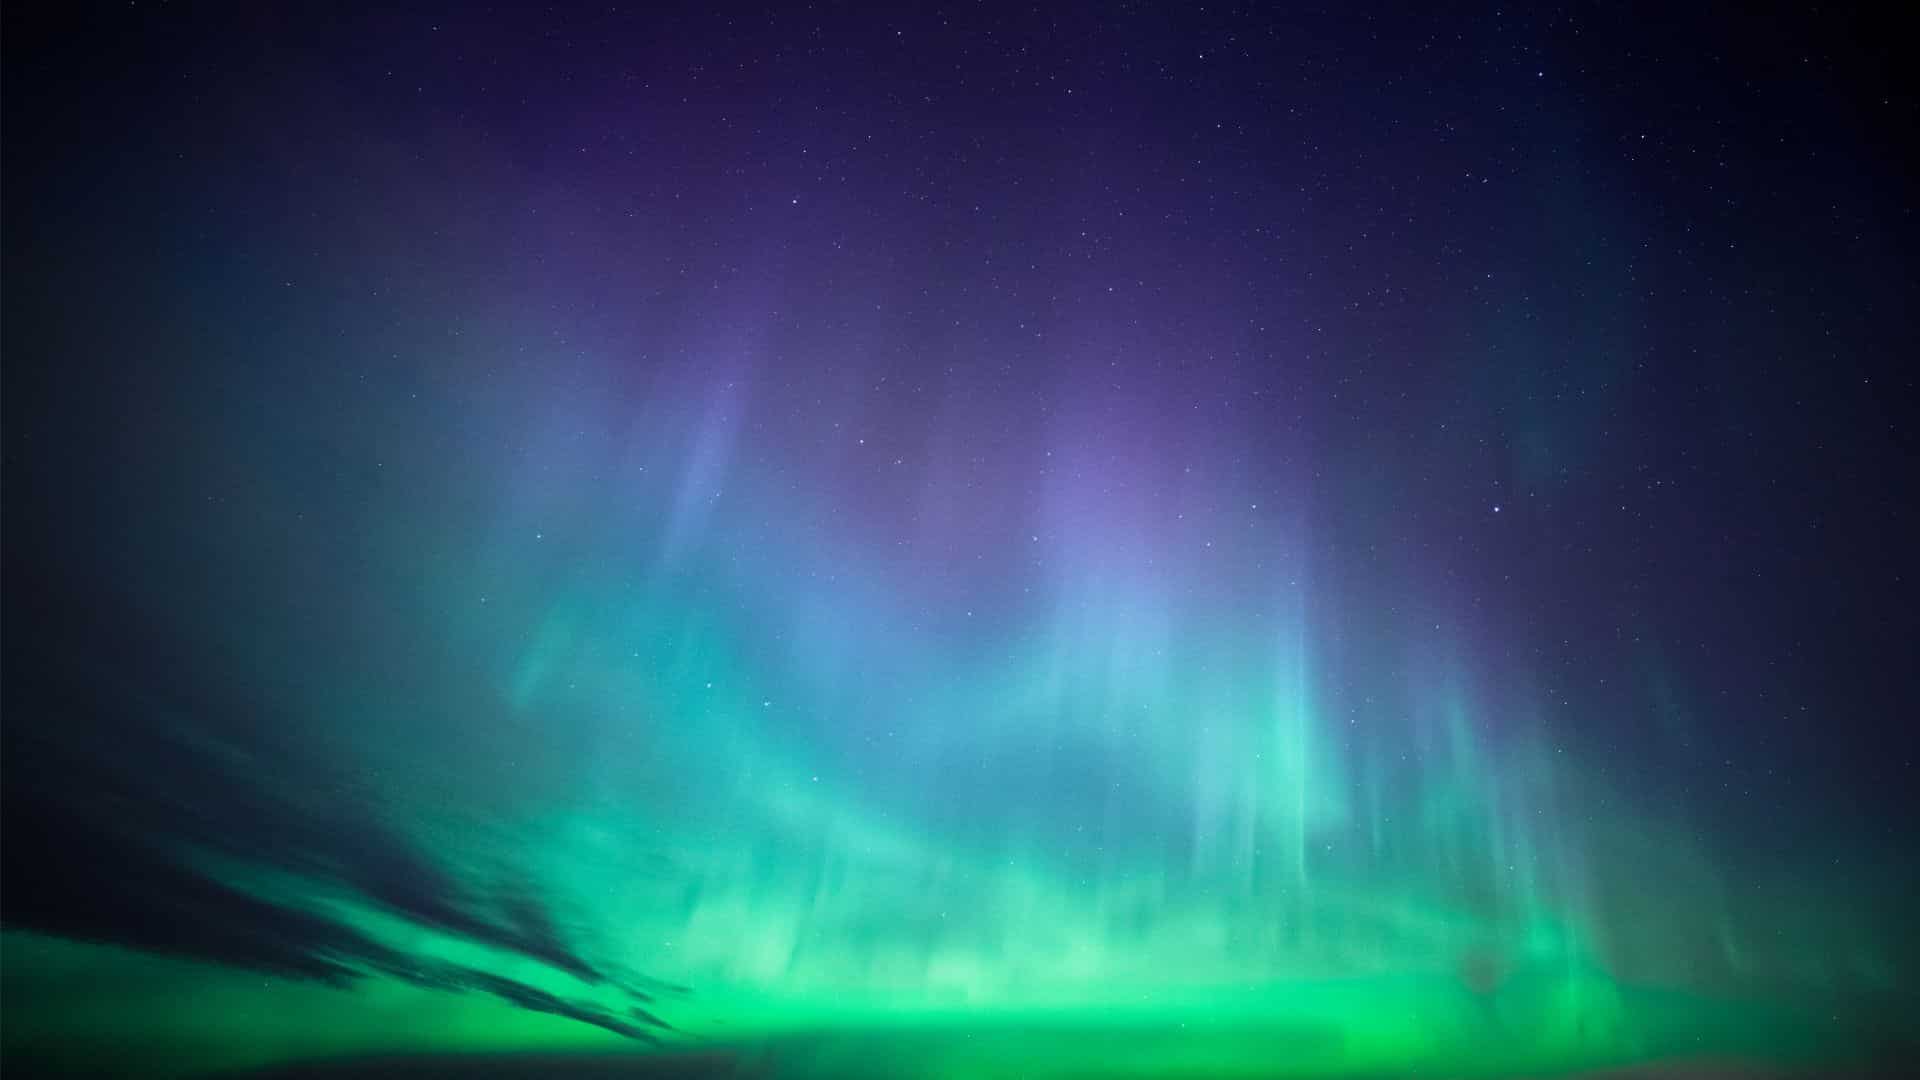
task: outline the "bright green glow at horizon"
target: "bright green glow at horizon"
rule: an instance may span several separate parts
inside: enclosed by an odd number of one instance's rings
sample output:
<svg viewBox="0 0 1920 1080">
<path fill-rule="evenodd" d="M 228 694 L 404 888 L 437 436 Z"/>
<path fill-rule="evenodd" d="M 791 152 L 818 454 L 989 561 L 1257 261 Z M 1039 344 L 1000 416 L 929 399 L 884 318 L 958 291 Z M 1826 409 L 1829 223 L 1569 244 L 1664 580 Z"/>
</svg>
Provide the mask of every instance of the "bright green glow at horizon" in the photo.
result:
<svg viewBox="0 0 1920 1080">
<path fill-rule="evenodd" d="M 1847 1031 L 1824 1030 L 1804 1013 L 1758 1002 L 1724 1003 L 1699 995 L 1622 988 L 1594 971 L 1566 971 L 1477 996 L 1447 978 L 1411 977 L 1268 983 L 1258 987 L 1143 991 L 1101 1004 L 1039 1008 L 905 1005 L 886 999 L 731 992 L 703 1000 L 681 1043 L 719 1045 L 777 1077 L 916 1076 L 963 1078 L 1074 1075 L 1342 1076 L 1380 1072 L 1488 1076 L 1587 1068 L 1664 1057 L 1762 1060 L 1787 1066 L 1848 1058 Z M 642 1053 L 620 1037 L 561 1018 L 528 1012 L 482 995 L 449 995 L 375 978 L 346 991 L 21 933 L 0 937 L 10 964 L 3 984 L 10 1010 L 9 1049 L 83 1069 L 163 1075 L 395 1053 L 554 1053 L 596 1056 Z M 83 997 L 45 991 L 78 982 L 91 988 Z"/>
</svg>

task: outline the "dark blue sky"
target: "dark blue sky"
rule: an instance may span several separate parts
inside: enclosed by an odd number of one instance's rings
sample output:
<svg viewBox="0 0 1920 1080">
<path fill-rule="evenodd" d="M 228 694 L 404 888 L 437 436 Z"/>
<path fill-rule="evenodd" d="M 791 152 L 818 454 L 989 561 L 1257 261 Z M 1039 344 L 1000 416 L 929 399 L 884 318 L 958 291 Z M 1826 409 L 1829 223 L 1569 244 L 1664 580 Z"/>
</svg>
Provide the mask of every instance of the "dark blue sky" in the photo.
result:
<svg viewBox="0 0 1920 1080">
<path fill-rule="evenodd" d="M 1112 702 L 1155 694 L 1140 657 L 1268 633 L 1303 622 L 1317 720 L 1337 733 L 1332 771 L 1360 783 L 1437 729 L 1417 714 L 1444 694 L 1472 698 L 1477 739 L 1578 758 L 1583 781 L 1701 841 L 1727 871 L 1912 882 L 1917 523 L 1912 497 L 1916 95 L 1892 26 L 1864 15 L 1737 6 L 1288 11 L 1208 5 L 959 5 L 877 13 L 842 7 L 280 8 L 235 12 L 150 4 L 7 6 L 4 102 L 5 613 L 8 825 L 80 830 L 178 874 L 180 846 L 268 857 L 177 805 L 170 785 L 129 776 L 121 745 L 186 755 L 182 775 L 217 774 L 220 745 L 293 770 L 271 813 L 312 870 L 411 918 L 576 968 L 541 920 L 477 921 L 408 848 L 366 867 L 311 823 L 327 795 L 417 767 L 446 806 L 509 787 L 529 806 L 578 781 L 602 720 L 510 720 L 561 661 L 584 664 L 628 625 L 599 607 L 619 588 L 724 633 L 743 669 L 821 710 L 781 731 L 911 818 L 913 791 L 985 791 L 965 770 L 868 776 L 871 738 L 979 671 L 1037 655 L 1083 676 L 1098 652 Z M 130 894 L 68 917 L 102 872 L 41 842 L 8 846 L 7 875 L 39 874 L 45 893 L 8 893 L 8 924 L 148 945 L 153 919 Z M 1089 765 L 1070 781 L 1043 756 L 996 767 L 999 784 L 1089 807 L 1133 768 L 1113 733 L 1049 751 Z M 347 706 L 500 718 L 479 737 L 451 720 L 328 733 L 309 718 Z M 25 777 L 47 760 L 126 801 L 123 818 Z M 1017 799 L 969 824 L 927 809 L 929 826 L 985 844 L 1027 811 Z M 928 707 L 912 762 L 954 761 L 964 728 Z M 186 951 L 260 964 L 212 939 Z M 1194 735 L 1196 762 L 1234 756 Z"/>
</svg>

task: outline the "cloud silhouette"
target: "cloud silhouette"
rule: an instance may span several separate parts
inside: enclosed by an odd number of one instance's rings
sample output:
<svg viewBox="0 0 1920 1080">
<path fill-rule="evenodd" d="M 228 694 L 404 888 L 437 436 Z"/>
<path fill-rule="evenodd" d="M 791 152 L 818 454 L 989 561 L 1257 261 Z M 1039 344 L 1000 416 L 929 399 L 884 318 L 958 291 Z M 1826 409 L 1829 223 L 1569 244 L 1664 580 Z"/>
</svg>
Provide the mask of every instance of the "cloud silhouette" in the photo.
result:
<svg viewBox="0 0 1920 1080">
<path fill-rule="evenodd" d="M 0 920 L 7 927 L 156 952 L 342 987 L 374 973 L 441 990 L 483 993 L 532 1011 L 566 1017 L 645 1042 L 668 1024 L 643 1008 L 654 995 L 616 981 L 569 945 L 545 901 L 528 881 L 506 888 L 461 880 L 373 813 L 349 773 L 284 741 L 281 719 L 262 704 L 238 700 L 231 681 L 201 678 L 169 656 L 163 635 L 57 571 L 13 577 L 9 622 L 34 629 L 6 635 L 5 844 L 0 846 Z M 241 887 L 209 865 L 292 880 L 467 943 L 530 960 L 591 986 L 610 986 L 629 1002 L 623 1012 L 567 998 L 500 973 L 402 951 L 316 906 Z"/>
</svg>

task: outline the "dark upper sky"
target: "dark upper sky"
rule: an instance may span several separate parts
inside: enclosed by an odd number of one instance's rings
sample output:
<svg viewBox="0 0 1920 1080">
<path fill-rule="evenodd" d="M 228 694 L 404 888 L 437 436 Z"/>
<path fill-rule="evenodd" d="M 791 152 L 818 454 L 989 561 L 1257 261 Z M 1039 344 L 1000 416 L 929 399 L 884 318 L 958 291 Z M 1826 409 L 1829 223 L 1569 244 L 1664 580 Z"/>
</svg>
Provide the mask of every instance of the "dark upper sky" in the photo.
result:
<svg viewBox="0 0 1920 1080">
<path fill-rule="evenodd" d="M 1379 682 L 1432 663 L 1473 669 L 1486 699 L 1530 703 L 1477 721 L 1489 739 L 1540 731 L 1636 798 L 1704 822 L 1728 858 L 1799 865 L 1831 849 L 1899 862 L 1916 769 L 1912 461 L 1916 99 L 1893 26 L 1854 12 L 1512 6 L 1470 12 L 1119 5 L 812 7 L 286 7 L 223 13 L 188 5 L 11 5 L 4 33 L 4 458 L 8 780 L 49 741 L 69 760 L 101 759 L 52 735 L 71 681 L 118 672 L 88 731 L 138 729 L 155 694 L 227 700 L 241 742 L 279 744 L 271 713 L 235 703 L 365 680 L 411 702 L 446 695 L 425 601 L 377 603 L 467 572 L 462 538 L 504 560 L 527 611 L 582 567 L 609 568 L 635 549 L 735 566 L 800 546 L 810 574 L 844 574 L 846 595 L 885 597 L 935 654 L 998 657 L 1078 590 L 1185 625 L 1265 626 L 1237 598 L 1279 591 L 1309 565 L 1324 711 L 1366 718 Z M 634 527 L 596 485 L 640 460 L 619 455 L 654 438 L 692 447 L 630 510 L 662 530 Z M 262 654 L 286 665 L 273 687 L 222 683 Z"/>
<path fill-rule="evenodd" d="M 1909 783 L 1914 518 L 1905 489 L 1914 189 L 1903 169 L 1915 108 L 1885 27 L 1856 13 L 1502 8 L 1461 14 L 971 5 L 889 14 L 780 5 L 723 14 L 630 7 L 213 14 L 144 3 L 76 11 L 13 6 L 7 50 L 7 466 L 10 555 L 84 558 L 142 466 L 173 477 L 195 429 L 279 423 L 248 395 L 309 378 L 357 407 L 477 373 L 446 344 L 507 303 L 518 333 L 551 341 L 557 370 L 590 353 L 629 377 L 702 364 L 698 349 L 761 350 L 782 381 L 860 405 L 883 432 L 947 424 L 1002 484 L 1048 417 L 1101 394 L 1156 405 L 1138 420 L 1175 441 L 1237 431 L 1227 456 L 1251 486 L 1310 475 L 1329 542 L 1389 548 L 1446 572 L 1491 618 L 1506 649 L 1576 707 L 1640 693 L 1657 668 L 1703 727 L 1693 769 L 1758 753 L 1855 792 Z M 1592 716 L 1601 741 L 1633 743 L 1634 722 Z M 905 497 L 883 489 L 848 496 L 883 518 Z M 768 421 L 798 423 L 818 406 L 798 396 Z"/>
</svg>

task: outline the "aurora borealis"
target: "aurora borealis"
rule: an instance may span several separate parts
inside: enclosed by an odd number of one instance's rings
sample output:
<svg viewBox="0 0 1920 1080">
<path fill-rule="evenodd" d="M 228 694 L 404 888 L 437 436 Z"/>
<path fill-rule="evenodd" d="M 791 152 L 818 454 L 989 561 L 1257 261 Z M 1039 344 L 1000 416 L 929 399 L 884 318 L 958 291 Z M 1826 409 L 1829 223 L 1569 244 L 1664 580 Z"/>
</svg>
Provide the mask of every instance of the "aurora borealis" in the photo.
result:
<svg viewBox="0 0 1920 1080">
<path fill-rule="evenodd" d="M 1437 14 L 1078 5 L 880 11 L 747 8 L 206 10 L 8 5 L 4 65 L 4 835 L 0 845 L 0 1039 L 9 1075 L 749 1075 L 831 1077 L 1544 1076 L 1626 1068 L 1766 1076 L 1894 1067 L 1914 1054 L 1915 518 L 1906 489 L 1913 332 L 1913 88 L 1866 17 L 1550 9 Z"/>
</svg>

